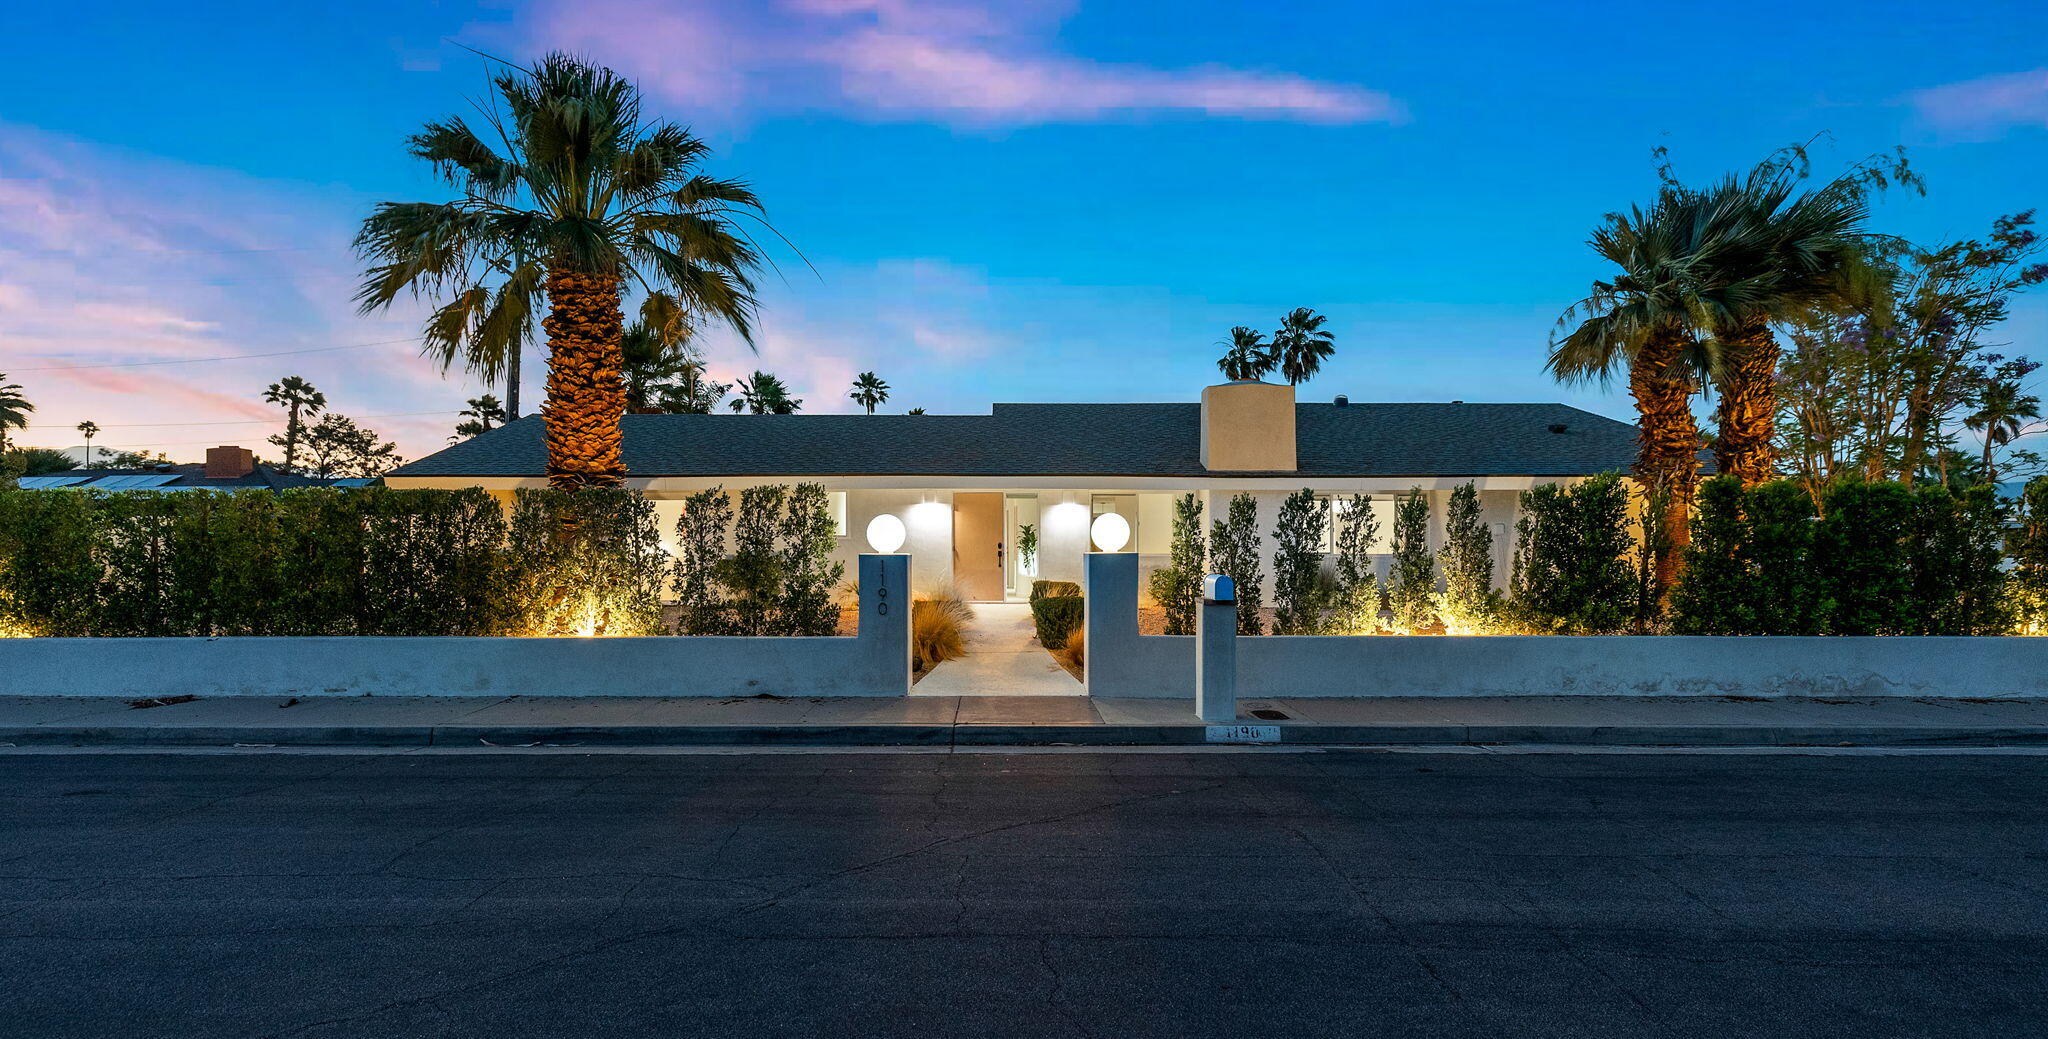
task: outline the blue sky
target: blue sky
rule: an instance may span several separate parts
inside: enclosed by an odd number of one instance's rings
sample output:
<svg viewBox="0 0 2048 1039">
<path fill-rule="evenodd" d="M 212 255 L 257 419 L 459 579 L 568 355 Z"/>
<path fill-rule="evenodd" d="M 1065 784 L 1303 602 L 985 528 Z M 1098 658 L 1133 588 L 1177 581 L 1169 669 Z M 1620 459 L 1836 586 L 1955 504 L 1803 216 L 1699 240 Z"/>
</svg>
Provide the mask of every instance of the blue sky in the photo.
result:
<svg viewBox="0 0 2048 1039">
<path fill-rule="evenodd" d="M 1930 192 L 1881 204 L 1877 227 L 1922 240 L 1978 234 L 1999 214 L 2048 202 L 2048 7 L 2038 4 L 1582 4 L 1558 11 L 1527 4 L 915 3 L 899 0 L 518 0 L 480 4 L 16 5 L 0 18 L 0 326 L 0 365 L 41 404 L 28 443 L 73 444 L 82 418 L 109 428 L 100 443 L 194 455 L 205 442 L 255 442 L 273 429 L 256 395 L 278 375 L 302 373 L 416 457 L 439 446 L 473 383 L 439 375 L 412 356 L 416 312 L 356 317 L 348 236 L 374 201 L 443 196 L 400 145 L 423 120 L 461 111 L 484 87 L 485 64 L 465 46 L 520 59 L 560 46 L 614 65 L 645 84 L 655 113 L 690 123 L 718 148 L 713 169 L 752 180 L 811 266 L 785 252 L 766 289 L 760 357 L 714 336 L 715 367 L 729 374 L 758 366 L 789 377 L 812 410 L 849 410 L 845 382 L 871 368 L 896 387 L 888 407 L 980 412 L 995 400 L 1193 400 L 1231 324 L 1270 327 L 1284 309 L 1305 304 L 1330 314 L 1340 353 L 1304 394 L 1370 400 L 1565 400 L 1625 418 L 1620 395 L 1550 384 L 1540 370 L 1550 323 L 1601 272 L 1582 242 L 1601 214 L 1652 192 L 1651 147 L 1669 146 L 1682 175 L 1704 178 L 1826 131 L 1816 156 L 1825 171 L 1903 143 Z M 2025 302 L 2007 332 L 2019 350 L 2048 354 L 2048 306 Z M 204 363 L 150 363 L 295 350 L 323 352 Z"/>
</svg>

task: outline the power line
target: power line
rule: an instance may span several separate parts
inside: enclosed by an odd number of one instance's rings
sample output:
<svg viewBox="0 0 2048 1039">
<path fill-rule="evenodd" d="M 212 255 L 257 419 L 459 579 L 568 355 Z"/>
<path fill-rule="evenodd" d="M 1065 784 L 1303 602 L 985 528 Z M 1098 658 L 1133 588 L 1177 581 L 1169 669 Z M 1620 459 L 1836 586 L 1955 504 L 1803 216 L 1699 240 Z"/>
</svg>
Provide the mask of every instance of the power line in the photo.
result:
<svg viewBox="0 0 2048 1039">
<path fill-rule="evenodd" d="M 168 365 L 285 356 L 358 349 L 409 342 L 419 342 L 423 337 L 416 336 L 404 338 L 321 348 L 238 355 L 83 365 L 64 365 L 33 368 L 13 369 L 10 374 L 29 372 L 69 371 Z"/>
<path fill-rule="evenodd" d="M 242 425 L 273 425 L 287 422 L 285 417 L 271 419 L 192 422 L 107 424 L 101 429 Z M 410 413 L 387 413 L 366 415 L 346 416 L 361 419 L 392 417 L 411 417 L 462 414 L 458 409 Z M 75 428 L 61 423 L 51 424 L 31 424 L 22 428 L 41 429 Z"/>
</svg>

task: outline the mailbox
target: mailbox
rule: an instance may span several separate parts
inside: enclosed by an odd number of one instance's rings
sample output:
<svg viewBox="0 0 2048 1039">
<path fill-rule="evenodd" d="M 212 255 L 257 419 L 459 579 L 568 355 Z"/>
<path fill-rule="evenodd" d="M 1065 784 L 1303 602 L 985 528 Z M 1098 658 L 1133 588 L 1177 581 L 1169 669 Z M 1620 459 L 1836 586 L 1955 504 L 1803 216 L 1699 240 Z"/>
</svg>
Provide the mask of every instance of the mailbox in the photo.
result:
<svg viewBox="0 0 2048 1039">
<path fill-rule="evenodd" d="M 1235 598 L 1233 581 L 1229 576 L 1217 574 L 1206 575 L 1203 581 L 1203 596 L 1206 601 L 1216 603 L 1234 602 Z"/>
</svg>

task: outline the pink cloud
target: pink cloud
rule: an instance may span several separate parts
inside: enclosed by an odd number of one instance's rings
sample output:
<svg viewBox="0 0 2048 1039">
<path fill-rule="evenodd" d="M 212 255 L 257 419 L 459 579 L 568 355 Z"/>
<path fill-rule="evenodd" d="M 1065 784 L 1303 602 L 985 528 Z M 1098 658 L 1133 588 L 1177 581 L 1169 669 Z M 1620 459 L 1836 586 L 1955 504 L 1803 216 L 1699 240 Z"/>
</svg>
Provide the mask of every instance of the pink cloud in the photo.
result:
<svg viewBox="0 0 2048 1039">
<path fill-rule="evenodd" d="M 589 54 L 632 75 L 659 95 L 697 106 L 814 106 L 822 101 L 884 116 L 930 118 L 970 125 L 1001 125 L 1104 120 L 1183 112 L 1230 118 L 1338 124 L 1397 121 L 1404 116 L 1398 102 L 1380 91 L 1293 75 L 1208 65 L 1174 69 L 1100 62 L 1060 52 L 1054 37 L 1068 5 L 1020 0 L 989 4 L 879 0 L 731 0 L 539 0 L 526 21 L 525 44 L 533 49 L 566 48 Z"/>
<path fill-rule="evenodd" d="M 1930 88 L 1910 94 L 1909 100 L 1923 120 L 1949 130 L 1979 133 L 2007 125 L 2029 125 L 2048 126 L 2048 67 L 2029 71 L 1989 76 Z"/>
</svg>

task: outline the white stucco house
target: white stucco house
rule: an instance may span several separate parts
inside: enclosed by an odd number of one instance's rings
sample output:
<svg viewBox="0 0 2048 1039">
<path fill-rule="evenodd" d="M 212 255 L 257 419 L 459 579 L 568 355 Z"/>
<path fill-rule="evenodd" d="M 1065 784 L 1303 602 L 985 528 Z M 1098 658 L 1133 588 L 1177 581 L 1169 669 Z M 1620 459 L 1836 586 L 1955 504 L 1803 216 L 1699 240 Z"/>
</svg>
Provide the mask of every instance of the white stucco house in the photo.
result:
<svg viewBox="0 0 2048 1039">
<path fill-rule="evenodd" d="M 987 415 L 626 415 L 622 421 L 628 484 L 656 501 L 665 529 L 672 529 L 683 497 L 707 488 L 815 482 L 827 488 L 840 519 L 840 557 L 849 564 L 868 548 L 865 533 L 873 517 L 886 513 L 902 519 L 917 586 L 949 581 L 969 601 L 1022 600 L 1034 578 L 1080 581 L 1094 518 L 1110 511 L 1126 518 L 1143 571 L 1163 564 L 1169 552 L 1173 498 L 1192 492 L 1206 499 L 1205 518 L 1213 518 L 1233 494 L 1257 496 L 1262 534 L 1269 540 L 1281 498 L 1304 487 L 1329 496 L 1370 494 L 1380 514 L 1384 554 L 1393 496 L 1420 486 L 1432 498 L 1432 540 L 1440 537 L 1445 500 L 1453 487 L 1475 481 L 1495 537 L 1497 581 L 1504 584 L 1518 493 L 1533 486 L 1628 468 L 1636 454 L 1636 427 L 1559 403 L 1297 403 L 1294 387 L 1233 382 L 1203 390 L 1199 403 L 995 404 Z M 542 419 L 530 416 L 399 468 L 385 482 L 402 487 L 479 487 L 508 496 L 516 488 L 545 486 Z M 1016 547 L 1026 524 L 1038 531 L 1037 557 L 1027 567 Z"/>
</svg>

